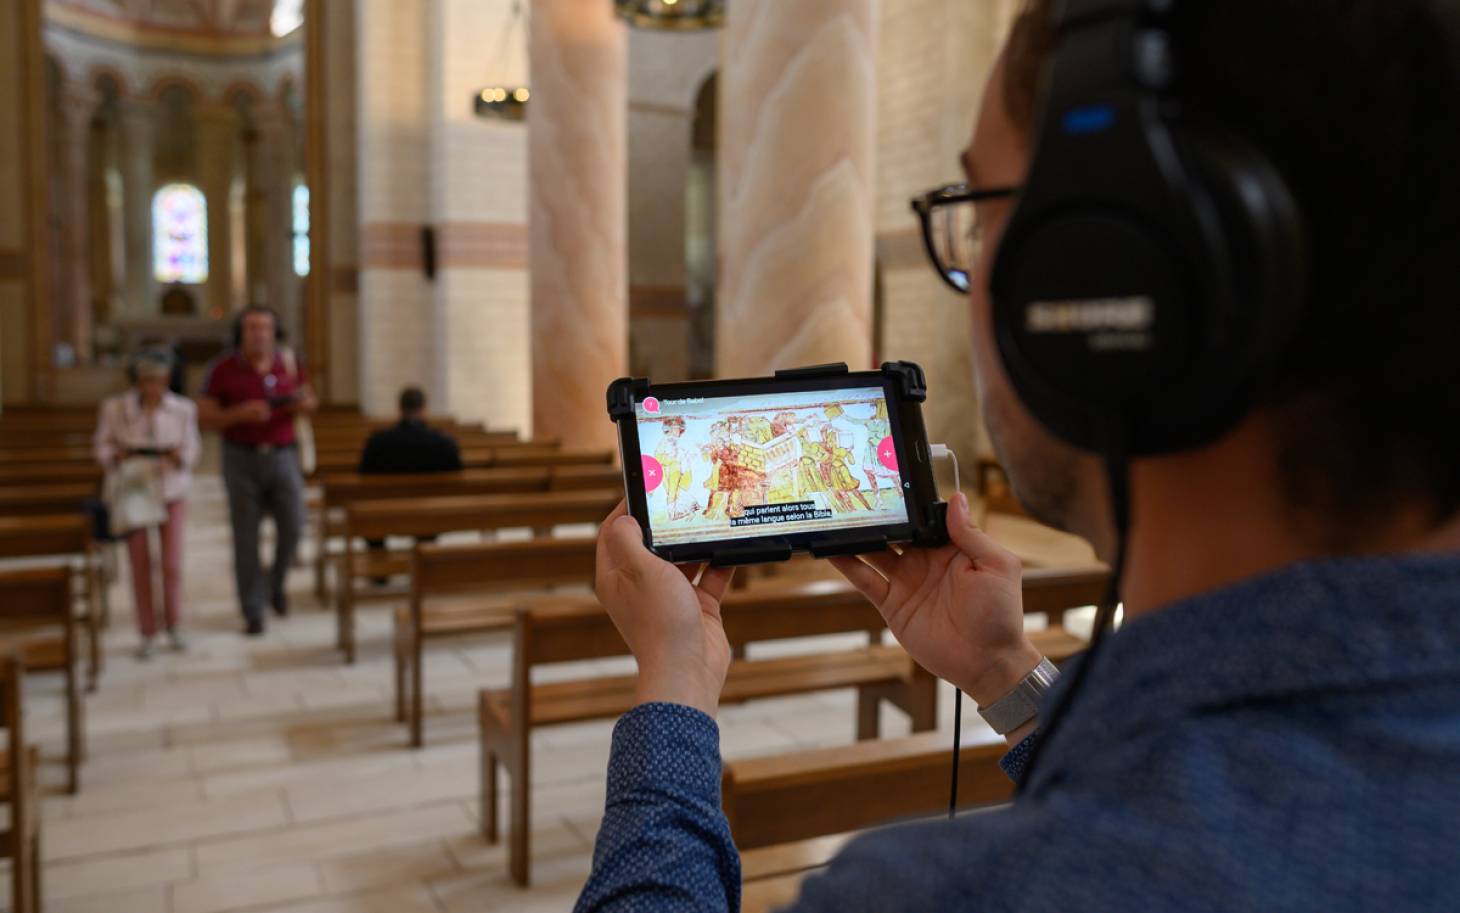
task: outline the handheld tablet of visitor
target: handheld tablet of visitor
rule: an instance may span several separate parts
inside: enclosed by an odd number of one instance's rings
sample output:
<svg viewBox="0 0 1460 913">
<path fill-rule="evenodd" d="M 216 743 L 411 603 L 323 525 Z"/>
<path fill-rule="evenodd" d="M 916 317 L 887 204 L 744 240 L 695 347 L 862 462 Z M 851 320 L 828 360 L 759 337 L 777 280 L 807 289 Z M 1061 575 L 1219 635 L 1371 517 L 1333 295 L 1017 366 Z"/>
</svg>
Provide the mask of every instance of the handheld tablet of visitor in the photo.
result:
<svg viewBox="0 0 1460 913">
<path fill-rule="evenodd" d="M 655 385 L 646 379 L 622 378 L 608 387 L 608 412 L 617 423 L 628 507 L 644 531 L 646 545 L 665 560 L 733 565 L 785 560 L 799 550 L 819 557 L 883 550 L 892 542 L 932 547 L 946 543 L 946 503 L 938 501 L 920 406 L 927 396 L 924 373 L 915 363 L 885 363 L 879 371 L 850 372 L 844 364 L 780 371 L 774 377 Z"/>
</svg>

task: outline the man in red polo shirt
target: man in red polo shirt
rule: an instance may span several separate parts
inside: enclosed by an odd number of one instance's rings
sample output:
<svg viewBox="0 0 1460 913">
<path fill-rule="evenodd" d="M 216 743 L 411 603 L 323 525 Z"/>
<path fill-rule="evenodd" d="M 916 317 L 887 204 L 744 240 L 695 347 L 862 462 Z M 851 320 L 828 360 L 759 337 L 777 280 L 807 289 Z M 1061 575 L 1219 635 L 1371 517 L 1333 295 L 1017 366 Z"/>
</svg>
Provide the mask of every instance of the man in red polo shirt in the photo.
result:
<svg viewBox="0 0 1460 913">
<path fill-rule="evenodd" d="M 224 442 L 222 472 L 228 496 L 233 539 L 235 580 L 247 635 L 263 634 L 265 598 L 280 616 L 287 614 L 285 578 L 296 551 L 304 520 L 303 481 L 295 440 L 294 421 L 297 414 L 315 411 L 317 402 L 307 378 L 291 352 L 278 346 L 280 335 L 277 315 L 269 307 L 249 306 L 238 316 L 235 349 L 222 355 L 210 366 L 198 410 L 201 427 L 220 431 Z M 265 511 L 273 515 L 277 531 L 273 565 L 265 575 L 259 557 L 259 524 Z"/>
</svg>

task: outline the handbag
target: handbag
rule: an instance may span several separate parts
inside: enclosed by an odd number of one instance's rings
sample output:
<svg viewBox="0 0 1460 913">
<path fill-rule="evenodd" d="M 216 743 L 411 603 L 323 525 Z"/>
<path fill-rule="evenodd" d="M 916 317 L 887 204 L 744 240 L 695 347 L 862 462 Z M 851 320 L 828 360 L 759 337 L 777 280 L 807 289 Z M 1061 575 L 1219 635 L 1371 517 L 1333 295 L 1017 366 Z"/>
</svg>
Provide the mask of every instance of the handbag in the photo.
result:
<svg viewBox="0 0 1460 913">
<path fill-rule="evenodd" d="M 106 476 L 104 498 L 110 517 L 110 528 L 113 536 L 121 536 L 138 529 L 161 525 L 168 516 L 163 494 L 161 464 L 157 459 L 146 457 L 130 457 L 123 460 Z"/>
<path fill-rule="evenodd" d="M 296 448 L 302 474 L 306 476 L 311 475 L 315 470 L 317 462 L 315 441 L 310 420 L 304 413 L 296 411 L 293 420 L 293 425 Z M 297 361 L 292 350 L 284 347 L 280 353 L 288 374 L 297 385 L 299 378 Z"/>
</svg>

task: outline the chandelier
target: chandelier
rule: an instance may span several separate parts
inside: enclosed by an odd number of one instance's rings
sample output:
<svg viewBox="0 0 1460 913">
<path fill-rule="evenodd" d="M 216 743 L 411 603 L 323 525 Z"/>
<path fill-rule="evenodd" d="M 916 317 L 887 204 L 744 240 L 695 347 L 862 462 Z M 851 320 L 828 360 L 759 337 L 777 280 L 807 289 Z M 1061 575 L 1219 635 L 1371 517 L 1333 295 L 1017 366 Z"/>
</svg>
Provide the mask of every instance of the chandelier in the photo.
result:
<svg viewBox="0 0 1460 913">
<path fill-rule="evenodd" d="M 711 29 L 720 27 L 724 24 L 726 0 L 613 0 L 618 16 L 637 28 L 679 31 Z"/>
<path fill-rule="evenodd" d="M 486 85 L 476 93 L 473 104 L 476 115 L 483 118 L 519 122 L 525 120 L 527 107 L 531 94 L 527 86 L 505 81 Z M 512 52 L 525 38 L 525 28 L 514 45 L 512 38 L 521 26 L 521 0 L 516 0 L 512 7 L 512 17 L 502 33 L 495 58 L 501 71 L 505 74 L 520 72 L 509 67 Z"/>
</svg>

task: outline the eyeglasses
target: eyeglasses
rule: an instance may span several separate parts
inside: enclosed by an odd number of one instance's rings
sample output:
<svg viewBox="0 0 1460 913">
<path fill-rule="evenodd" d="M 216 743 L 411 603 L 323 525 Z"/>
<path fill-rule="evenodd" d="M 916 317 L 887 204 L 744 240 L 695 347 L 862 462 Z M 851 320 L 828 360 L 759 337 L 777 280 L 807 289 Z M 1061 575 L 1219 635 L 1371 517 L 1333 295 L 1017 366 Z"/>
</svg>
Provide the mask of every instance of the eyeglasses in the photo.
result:
<svg viewBox="0 0 1460 913">
<path fill-rule="evenodd" d="M 1012 198 L 1020 192 L 1020 187 L 977 189 L 961 182 L 938 188 L 912 200 L 911 205 L 920 217 L 924 242 L 933 265 L 945 282 L 956 291 L 967 294 L 971 286 L 973 269 L 978 260 L 982 239 L 982 227 L 978 221 L 976 204 L 991 200 Z"/>
</svg>

